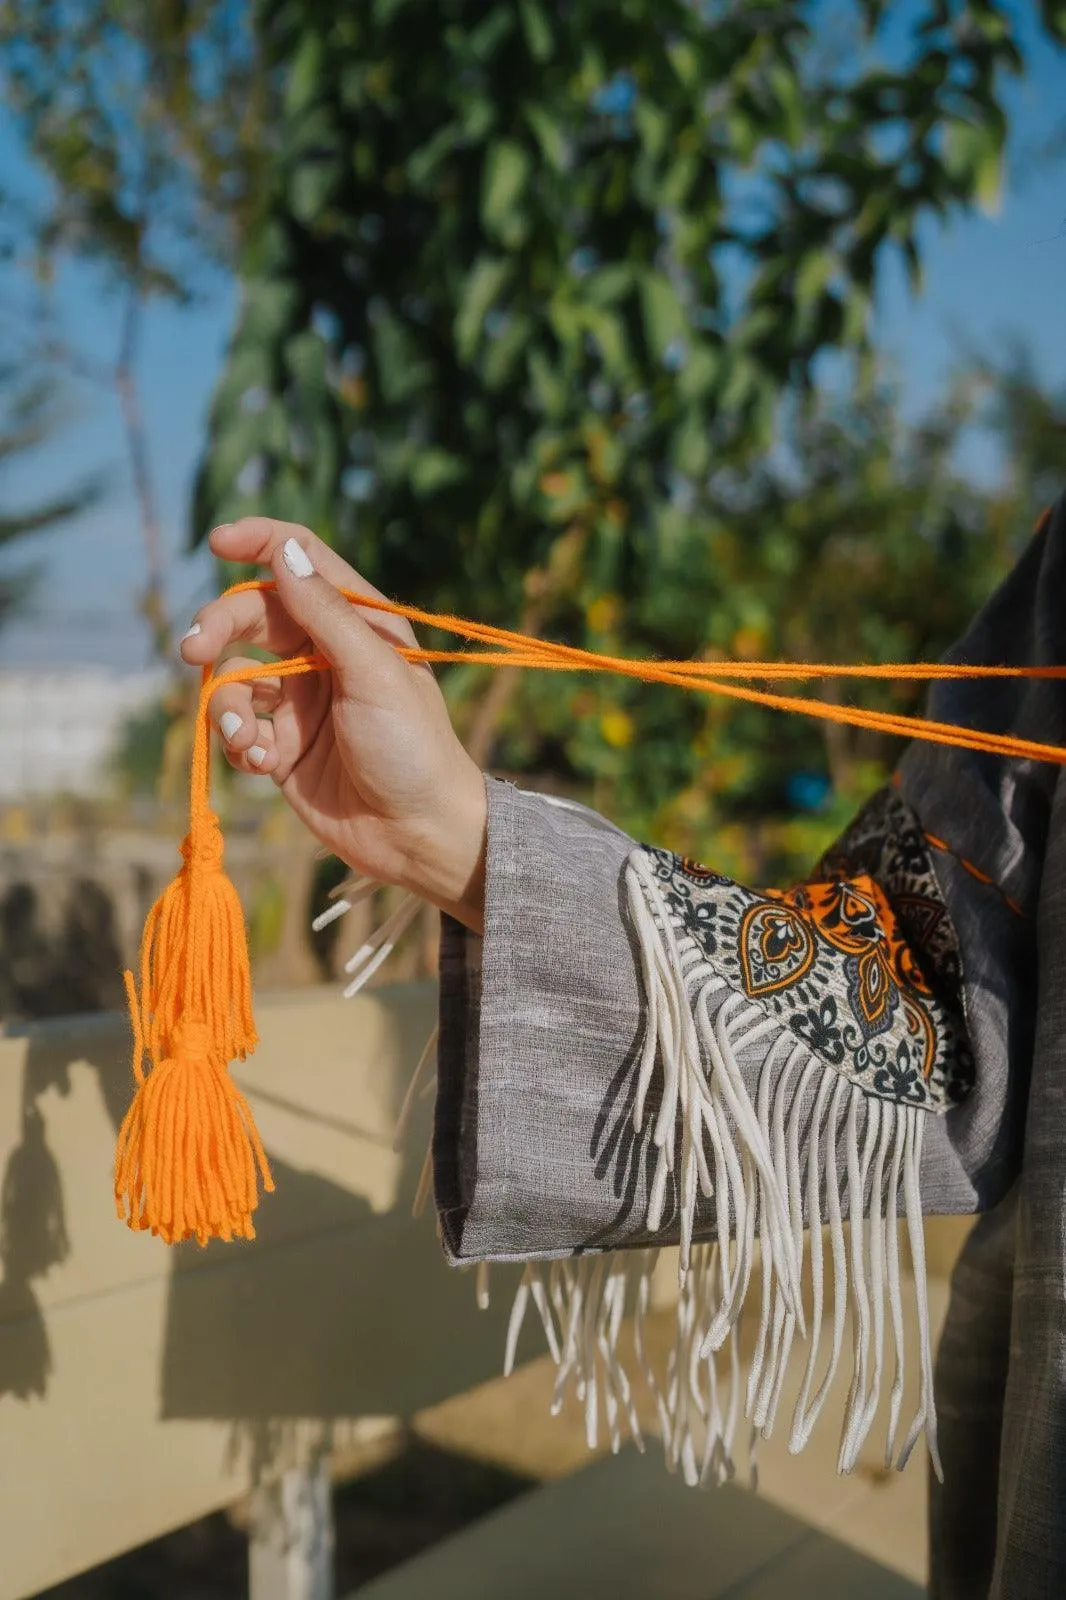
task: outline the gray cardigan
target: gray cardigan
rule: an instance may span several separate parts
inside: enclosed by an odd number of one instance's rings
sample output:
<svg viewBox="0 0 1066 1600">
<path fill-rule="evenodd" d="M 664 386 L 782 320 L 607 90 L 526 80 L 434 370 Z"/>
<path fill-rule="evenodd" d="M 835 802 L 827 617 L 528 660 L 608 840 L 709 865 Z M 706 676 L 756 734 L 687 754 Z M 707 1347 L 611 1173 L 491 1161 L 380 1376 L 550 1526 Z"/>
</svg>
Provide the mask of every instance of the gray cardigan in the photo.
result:
<svg viewBox="0 0 1066 1600">
<path fill-rule="evenodd" d="M 819 1411 L 814 1351 L 834 1365 L 846 1343 L 855 1364 L 839 1465 L 852 1466 L 886 1387 L 901 1294 L 914 1292 L 924 1316 L 921 1213 L 985 1212 L 958 1266 L 933 1389 L 928 1342 L 919 1353 L 922 1397 L 905 1439 L 895 1387 L 889 1401 L 889 1456 L 902 1462 L 923 1430 L 945 1482 L 932 1484 L 933 1593 L 945 1600 L 1066 1594 L 1066 995 L 1059 970 L 1066 944 L 1066 805 L 1057 769 L 916 743 L 895 778 L 792 896 L 763 895 L 631 838 L 595 814 L 487 778 L 489 826 L 485 934 L 478 939 L 446 917 L 443 926 L 434 1181 L 444 1247 L 451 1261 L 526 1261 L 516 1316 L 535 1308 L 565 1381 L 575 1381 L 594 1430 L 603 1419 L 615 1436 L 633 1419 L 627 1376 L 614 1344 L 622 1314 L 643 1314 L 655 1247 L 681 1242 L 685 1277 L 678 1318 L 695 1386 L 658 1383 L 666 1445 L 691 1481 L 728 1471 L 737 1402 L 719 1403 L 718 1358 L 736 1359 L 736 1317 L 761 1273 L 762 1322 L 743 1407 L 765 1433 L 774 1425 L 785 1360 L 794 1339 L 810 1343 L 809 1380 L 791 1423 L 793 1445 L 803 1444 Z M 1061 502 L 950 658 L 972 662 L 1057 663 L 1066 660 L 1066 502 Z M 1000 681 L 938 685 L 929 712 L 939 719 L 1066 744 L 1066 700 L 1061 683 Z M 896 1254 L 896 1215 L 907 1222 L 915 1270 L 913 1287 Z M 805 1315 L 797 1284 L 806 1257 L 821 1303 Z M 816 1210 L 829 1230 L 829 1250 L 806 1224 Z"/>
</svg>

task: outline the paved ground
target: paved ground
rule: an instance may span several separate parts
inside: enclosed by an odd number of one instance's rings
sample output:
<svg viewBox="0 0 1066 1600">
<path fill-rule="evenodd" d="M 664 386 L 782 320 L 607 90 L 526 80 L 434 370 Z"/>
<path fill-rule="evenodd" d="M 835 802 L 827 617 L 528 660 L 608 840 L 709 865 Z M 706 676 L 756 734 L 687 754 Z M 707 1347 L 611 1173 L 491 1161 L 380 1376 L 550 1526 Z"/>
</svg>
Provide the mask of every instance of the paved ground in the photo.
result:
<svg viewBox="0 0 1066 1600">
<path fill-rule="evenodd" d="M 336 1493 L 338 1595 L 347 1594 L 541 1484 L 566 1477 L 590 1465 L 581 1414 L 574 1407 L 553 1418 L 548 1411 L 555 1370 L 545 1357 L 532 1360 L 509 1379 L 499 1378 L 416 1417 L 410 1435 L 396 1428 L 337 1464 L 349 1480 Z M 760 1499 L 797 1519 L 807 1534 L 823 1533 L 918 1585 L 926 1580 L 925 1465 L 918 1451 L 905 1474 L 883 1471 L 878 1434 L 868 1446 L 856 1474 L 840 1479 L 834 1468 L 845 1382 L 842 1376 L 821 1425 L 804 1454 L 793 1459 L 780 1439 L 762 1446 L 759 1459 Z M 50 1591 L 41 1600 L 234 1600 L 245 1591 L 246 1546 L 238 1507 L 232 1517 L 212 1517 Z M 657 1440 L 652 1437 L 639 1481 L 660 1483 L 667 1517 L 686 1527 L 707 1517 L 709 1529 L 721 1518 L 714 1489 L 703 1495 L 667 1478 Z M 754 1593 L 773 1600 L 782 1592 L 797 1600 L 809 1566 L 812 1584 L 825 1578 L 826 1551 L 818 1544 L 800 1546 L 789 1521 L 789 1560 L 801 1563 L 782 1589 L 771 1587 L 769 1570 Z M 649 1341 L 661 1363 L 672 1338 L 672 1316 L 666 1311 L 652 1318 Z M 937 1326 L 946 1297 L 942 1284 L 933 1282 L 931 1307 Z M 729 1505 L 745 1504 L 751 1498 L 743 1488 L 728 1490 Z M 642 1422 L 654 1432 L 650 1401 L 641 1397 Z M 512 1535 L 521 1541 L 525 1524 L 516 1509 Z M 909 1593 L 906 1583 L 885 1595 Z"/>
</svg>

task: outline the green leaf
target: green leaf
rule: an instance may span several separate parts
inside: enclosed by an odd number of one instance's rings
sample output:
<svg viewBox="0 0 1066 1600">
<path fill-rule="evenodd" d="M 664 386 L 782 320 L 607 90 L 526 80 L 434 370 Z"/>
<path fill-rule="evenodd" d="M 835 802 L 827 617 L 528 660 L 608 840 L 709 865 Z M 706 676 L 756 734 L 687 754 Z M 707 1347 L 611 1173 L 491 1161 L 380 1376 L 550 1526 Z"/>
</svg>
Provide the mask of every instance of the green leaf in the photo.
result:
<svg viewBox="0 0 1066 1600">
<path fill-rule="evenodd" d="M 750 349 L 757 345 L 779 326 L 781 319 L 781 307 L 774 305 L 762 305 L 740 319 L 735 327 L 733 337 L 738 348 Z"/>
<path fill-rule="evenodd" d="M 740 410 L 752 394 L 757 380 L 758 370 L 754 362 L 746 356 L 737 356 L 731 361 L 726 381 L 721 394 L 721 410 L 727 414 L 734 413 Z"/>
<path fill-rule="evenodd" d="M 553 34 L 544 9 L 538 0 L 520 0 L 520 9 L 523 28 L 530 53 L 537 62 L 543 63 L 551 58 L 554 48 Z"/>
<path fill-rule="evenodd" d="M 258 341 L 265 345 L 273 344 L 290 328 L 302 296 L 296 283 L 290 279 L 276 281 L 268 280 L 253 281 L 246 289 L 246 300 L 240 324 L 240 339 L 242 343 Z"/>
<path fill-rule="evenodd" d="M 700 60 L 698 52 L 690 40 L 678 38 L 668 43 L 668 52 L 671 63 L 678 78 L 683 85 L 690 86 L 698 81 L 700 74 Z"/>
<path fill-rule="evenodd" d="M 303 389 L 325 393 L 325 378 L 326 374 L 325 347 L 319 335 L 314 331 L 306 330 L 287 341 L 284 350 L 284 359 L 289 371 Z"/>
<path fill-rule="evenodd" d="M 523 114 L 539 144 L 544 157 L 555 170 L 561 173 L 568 171 L 571 163 L 569 142 L 560 121 L 552 117 L 544 107 L 528 102 L 523 106 Z"/>
<path fill-rule="evenodd" d="M 377 380 L 383 398 L 388 405 L 401 404 L 408 401 L 432 379 L 433 373 L 430 363 L 421 356 L 410 333 L 391 313 L 387 313 L 372 327 L 371 340 L 374 351 Z"/>
<path fill-rule="evenodd" d="M 785 137 L 790 148 L 797 148 L 801 141 L 805 120 L 802 91 L 798 75 L 778 61 L 769 70 L 769 81 L 780 106 Z"/>
<path fill-rule="evenodd" d="M 710 467 L 711 455 L 709 430 L 705 420 L 696 411 L 690 411 L 674 437 L 672 453 L 675 466 L 686 476 L 694 480 L 703 478 Z"/>
<path fill-rule="evenodd" d="M 671 120 L 669 114 L 664 108 L 648 98 L 642 97 L 637 103 L 634 114 L 635 124 L 645 148 L 654 159 L 658 159 L 667 147 L 671 130 Z"/>
<path fill-rule="evenodd" d="M 468 362 L 473 358 L 481 333 L 485 317 L 513 275 L 513 263 L 505 258 L 481 256 L 468 275 L 462 290 L 455 322 L 456 351 L 461 362 Z"/>
<path fill-rule="evenodd" d="M 684 337 L 688 330 L 683 308 L 672 283 L 664 273 L 652 270 L 645 273 L 641 280 L 641 290 L 644 326 L 650 348 L 660 359 L 675 339 Z"/>
<path fill-rule="evenodd" d="M 1003 176 L 1003 130 L 993 123 L 978 124 L 954 118 L 946 126 L 944 138 L 944 158 L 946 170 L 968 189 L 987 216 L 997 213 L 1001 197 Z"/>
<path fill-rule="evenodd" d="M 461 117 L 462 134 L 465 141 L 474 145 L 480 144 L 498 121 L 497 107 L 490 98 L 484 95 L 476 94 L 465 99 L 462 106 Z"/>
<path fill-rule="evenodd" d="M 882 236 L 890 217 L 892 206 L 892 186 L 883 184 L 871 192 L 864 201 L 855 222 L 855 233 L 861 240 L 871 235 Z"/>
<path fill-rule="evenodd" d="M 531 168 L 531 162 L 527 151 L 515 141 L 504 139 L 493 144 L 486 157 L 482 186 L 481 214 L 484 225 L 490 233 L 503 237 L 511 233 L 514 214 L 524 194 Z"/>
<path fill-rule="evenodd" d="M 342 163 L 339 156 L 315 155 L 298 163 L 289 180 L 289 194 L 292 211 L 297 220 L 309 226 L 321 222 L 323 213 L 337 192 L 342 178 Z"/>
<path fill-rule="evenodd" d="M 572 349 L 580 346 L 583 330 L 583 309 L 561 294 L 556 294 L 548 306 L 548 320 L 562 345 Z"/>
<path fill-rule="evenodd" d="M 558 417 L 565 414 L 569 400 L 569 387 L 564 376 L 549 360 L 542 350 L 534 349 L 528 357 L 528 371 L 538 406 L 548 417 Z"/>
<path fill-rule="evenodd" d="M 515 24 L 515 17 L 509 6 L 504 4 L 496 4 L 481 23 L 470 30 L 467 36 L 467 44 L 472 53 L 482 61 L 488 61 L 493 57 L 505 38 L 512 32 Z"/>
<path fill-rule="evenodd" d="M 845 344 L 856 345 L 862 342 L 868 333 L 872 308 L 872 299 L 866 288 L 857 284 L 851 284 L 845 296 L 844 306 L 843 339 Z"/>
<path fill-rule="evenodd" d="M 410 466 L 410 481 L 414 493 L 422 499 L 462 481 L 468 474 L 468 470 L 462 459 L 437 446 L 419 451 Z"/>
<path fill-rule="evenodd" d="M 229 418 L 227 425 L 216 427 L 213 437 L 209 468 L 209 480 L 212 499 L 218 501 L 235 493 L 237 480 L 248 462 L 265 449 L 265 432 L 261 415 L 238 411 Z"/>
<path fill-rule="evenodd" d="M 700 173 L 704 162 L 703 156 L 692 153 L 677 158 L 671 162 L 662 178 L 660 188 L 660 203 L 666 207 L 680 209 L 685 206 L 690 192 Z"/>
<path fill-rule="evenodd" d="M 582 309 L 581 318 L 587 331 L 593 338 L 599 350 L 606 370 L 614 377 L 624 377 L 630 365 L 630 358 L 624 323 L 617 315 L 600 307 L 587 306 Z"/>
<path fill-rule="evenodd" d="M 815 249 L 806 253 L 797 268 L 795 278 L 795 298 L 797 309 L 804 320 L 811 316 L 823 292 L 837 268 L 838 262 L 835 252 L 825 249 Z"/>
<path fill-rule="evenodd" d="M 700 400 L 709 395 L 717 383 L 721 368 L 721 353 L 705 340 L 696 342 L 690 347 L 688 359 L 676 378 L 677 393 L 686 401 Z"/>
<path fill-rule="evenodd" d="M 586 298 L 601 306 L 613 306 L 630 293 L 636 281 L 636 271 L 629 263 L 621 262 L 601 267 L 582 282 L 582 289 Z"/>
<path fill-rule="evenodd" d="M 228 359 L 220 391 L 225 393 L 229 405 L 240 406 L 246 395 L 257 388 L 269 388 L 274 378 L 275 367 L 274 362 L 275 352 L 260 340 L 239 338 L 235 342 Z"/>
<path fill-rule="evenodd" d="M 460 139 L 460 129 L 453 124 L 447 124 L 436 132 L 430 140 L 412 153 L 407 161 L 407 171 L 412 184 L 417 188 L 423 188 L 431 181 L 442 164 L 455 148 Z"/>
<path fill-rule="evenodd" d="M 502 388 L 511 378 L 527 345 L 532 328 L 531 319 L 513 314 L 508 319 L 502 332 L 491 340 L 486 347 L 482 371 L 487 388 L 492 392 Z"/>
<path fill-rule="evenodd" d="M 324 43 L 320 32 L 308 30 L 302 37 L 287 78 L 285 102 L 287 112 L 291 115 L 300 115 L 318 100 L 323 91 Z"/>
</svg>

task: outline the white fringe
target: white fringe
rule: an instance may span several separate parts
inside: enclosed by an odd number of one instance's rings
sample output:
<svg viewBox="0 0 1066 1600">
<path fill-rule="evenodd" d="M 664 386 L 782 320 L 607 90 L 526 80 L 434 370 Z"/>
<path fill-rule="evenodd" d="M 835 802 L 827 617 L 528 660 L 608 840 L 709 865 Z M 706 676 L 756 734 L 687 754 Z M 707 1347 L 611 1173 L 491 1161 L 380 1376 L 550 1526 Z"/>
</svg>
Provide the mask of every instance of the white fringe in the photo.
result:
<svg viewBox="0 0 1066 1600">
<path fill-rule="evenodd" d="M 423 902 L 417 894 L 407 893 L 398 906 L 345 963 L 345 972 L 353 976 L 343 991 L 344 998 L 350 998 L 360 991 L 390 956 L 413 922 Z M 314 932 L 320 932 L 360 903 L 373 896 L 384 885 L 364 875 L 357 875 L 343 882 L 330 892 L 331 906 L 314 918 L 311 925 Z"/>
<path fill-rule="evenodd" d="M 722 1481 L 735 1473 L 734 1443 L 741 1410 L 750 1425 L 752 1480 L 756 1441 L 773 1435 L 795 1338 L 809 1344 L 787 1441 L 794 1454 L 807 1444 L 838 1374 L 849 1321 L 851 1367 L 838 1453 L 838 1471 L 853 1471 L 883 1399 L 887 1304 L 896 1364 L 888 1403 L 887 1462 L 902 1469 L 923 1431 L 936 1475 L 942 1476 L 937 1446 L 919 1178 L 926 1110 L 872 1099 L 820 1061 L 794 1035 L 727 988 L 693 940 L 675 931 L 646 858 L 635 851 L 626 872 L 629 903 L 637 931 L 648 1012 L 632 1119 L 638 1135 L 644 1127 L 654 1084 L 661 1095 L 650 1138 L 656 1155 L 645 1220 L 651 1233 L 663 1227 L 670 1198 L 678 1213 L 680 1280 L 674 1342 L 662 1381 L 648 1350 L 647 1321 L 656 1251 L 614 1252 L 525 1267 L 508 1330 L 505 1370 L 512 1370 L 525 1311 L 534 1303 L 558 1370 L 553 1410 L 571 1386 L 584 1407 L 589 1446 L 596 1445 L 601 1413 L 612 1450 L 619 1447 L 623 1423 L 639 1443 L 640 1428 L 618 1340 L 627 1306 L 632 1310 L 634 1363 L 649 1388 L 670 1469 L 692 1484 Z M 897 1454 L 906 1358 L 896 1216 L 901 1185 L 914 1278 L 919 1386 L 918 1409 Z M 742 1377 L 739 1327 L 758 1259 L 761 1288 L 760 1317 L 746 1379 Z M 740 1053 L 766 1041 L 753 1101 L 739 1066 Z M 715 1202 L 715 1238 L 698 1243 L 700 1198 Z M 829 1235 L 832 1312 L 828 1322 L 822 1215 Z M 805 1238 L 810 1321 L 803 1305 Z"/>
<path fill-rule="evenodd" d="M 412 924 L 423 902 L 419 896 L 409 892 L 392 913 L 345 963 L 345 972 L 355 975 L 342 992 L 345 999 L 354 997 L 388 958 Z M 416 1098 L 425 1098 L 435 1090 L 435 1072 L 425 1073 L 431 1061 L 435 1064 L 439 1029 L 436 1024 L 428 1036 L 403 1099 L 393 1138 L 393 1150 L 398 1153 L 402 1149 Z M 313 919 L 311 928 L 317 932 L 339 919 L 355 906 L 372 897 L 383 886 L 379 881 L 358 874 L 336 886 L 329 894 L 334 904 Z M 432 1148 L 426 1154 L 415 1196 L 413 1215 L 420 1215 L 425 1206 L 432 1184 Z"/>
<path fill-rule="evenodd" d="M 526 1265 L 517 1289 L 506 1338 L 504 1371 L 512 1372 L 526 1312 L 533 1305 L 558 1372 L 551 1410 L 558 1413 L 571 1389 L 583 1407 L 589 1447 L 597 1447 L 602 1422 L 612 1451 L 619 1450 L 624 1432 L 644 1448 L 622 1337 L 625 1315 L 632 1313 L 632 1359 L 650 1394 L 669 1469 L 696 1486 L 735 1476 L 734 1443 L 741 1414 L 749 1424 L 749 1471 L 755 1487 L 757 1444 L 773 1434 L 796 1335 L 809 1346 L 789 1429 L 788 1448 L 796 1454 L 808 1443 L 838 1373 L 850 1311 L 851 1375 L 840 1438 L 838 1472 L 852 1472 L 880 1409 L 886 1360 L 886 1299 L 895 1362 L 888 1404 L 885 1466 L 903 1467 L 924 1431 L 935 1472 L 943 1478 L 937 1444 L 919 1176 L 926 1110 L 867 1098 L 712 970 L 695 940 L 676 931 L 645 855 L 634 851 L 626 872 L 629 905 L 637 933 L 647 1013 L 633 1112 L 634 1130 L 642 1134 L 654 1085 L 660 1094 L 651 1140 L 656 1155 L 645 1224 L 655 1234 L 668 1218 L 668 1199 L 678 1212 L 680 1286 L 673 1346 L 661 1377 L 648 1344 L 648 1315 L 658 1250 L 619 1251 Z M 897 1453 L 906 1368 L 897 1222 L 901 1184 L 918 1324 L 918 1409 Z M 350 997 L 379 969 L 413 922 L 421 901 L 409 894 L 346 964 Z M 320 930 L 381 887 L 368 878 L 353 878 L 333 891 L 334 904 L 312 924 Z M 746 1375 L 741 1370 L 740 1321 L 759 1260 L 760 1318 Z M 394 1138 L 399 1148 L 438 1038 L 432 1030 L 403 1101 Z M 753 1102 L 737 1058 L 763 1040 L 766 1046 Z M 419 1216 L 432 1189 L 432 1148 L 426 1154 L 412 1209 Z M 715 1204 L 715 1238 L 698 1243 L 700 1197 Z M 828 1234 L 832 1307 L 828 1336 L 823 1228 L 804 1224 L 825 1215 Z M 488 1305 L 488 1267 L 478 1267 L 478 1306 Z M 846 1241 L 841 1191 L 846 1183 L 851 1229 Z M 802 1294 L 805 1266 L 809 1293 L 809 1327 Z M 563 809 L 586 808 L 541 795 Z"/>
</svg>

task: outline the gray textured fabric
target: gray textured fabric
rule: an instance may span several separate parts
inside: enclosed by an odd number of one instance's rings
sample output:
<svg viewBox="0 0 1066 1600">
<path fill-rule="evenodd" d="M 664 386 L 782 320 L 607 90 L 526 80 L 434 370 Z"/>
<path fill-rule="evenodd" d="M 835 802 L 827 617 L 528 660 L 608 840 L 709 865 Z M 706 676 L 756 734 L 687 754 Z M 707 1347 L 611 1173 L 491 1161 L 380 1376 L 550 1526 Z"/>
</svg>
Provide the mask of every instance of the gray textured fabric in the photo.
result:
<svg viewBox="0 0 1066 1600">
<path fill-rule="evenodd" d="M 900 789 L 926 830 L 952 847 L 934 852 L 936 869 L 962 950 L 966 1015 L 976 1066 L 976 1087 L 965 1103 L 929 1120 L 920 1184 L 926 1213 L 987 1210 L 960 1262 L 938 1366 L 938 1398 L 947 1483 L 931 1500 L 934 1594 L 944 1600 L 1066 1595 L 1066 1123 L 1061 1052 L 1066 996 L 1058 970 L 1066 944 L 1066 828 L 1057 769 L 915 744 L 901 763 Z M 445 918 L 441 962 L 440 1086 L 435 1141 L 437 1200 L 446 1250 L 453 1260 L 525 1259 L 642 1243 L 649 1170 L 647 1148 L 634 1140 L 629 1120 L 643 1006 L 638 964 L 624 905 L 623 866 L 634 841 L 587 813 L 559 810 L 540 798 L 488 778 L 489 836 L 485 938 L 479 941 Z M 1066 502 L 1061 504 L 952 656 L 962 661 L 1066 662 Z M 933 691 L 932 716 L 1066 745 L 1066 688 L 1059 682 L 947 683 Z M 754 1083 L 762 1052 L 741 1067 Z M 980 883 L 963 859 L 994 880 Z"/>
</svg>

